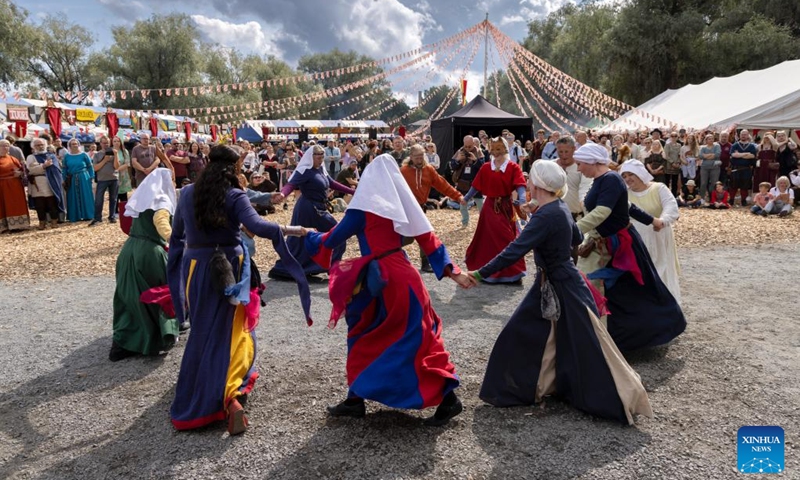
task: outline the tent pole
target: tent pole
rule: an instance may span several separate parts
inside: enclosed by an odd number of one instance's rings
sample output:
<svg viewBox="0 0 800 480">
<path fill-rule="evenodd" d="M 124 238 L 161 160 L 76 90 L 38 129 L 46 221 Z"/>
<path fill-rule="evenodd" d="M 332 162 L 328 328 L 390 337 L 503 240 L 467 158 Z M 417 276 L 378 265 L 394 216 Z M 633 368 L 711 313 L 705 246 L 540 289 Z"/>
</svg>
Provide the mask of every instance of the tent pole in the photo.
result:
<svg viewBox="0 0 800 480">
<path fill-rule="evenodd" d="M 486 17 L 484 23 L 485 48 L 484 65 L 484 71 L 483 88 L 482 93 L 485 98 L 488 97 L 487 88 L 487 82 L 488 60 L 488 23 L 488 19 L 489 15 L 486 11 Z"/>
</svg>

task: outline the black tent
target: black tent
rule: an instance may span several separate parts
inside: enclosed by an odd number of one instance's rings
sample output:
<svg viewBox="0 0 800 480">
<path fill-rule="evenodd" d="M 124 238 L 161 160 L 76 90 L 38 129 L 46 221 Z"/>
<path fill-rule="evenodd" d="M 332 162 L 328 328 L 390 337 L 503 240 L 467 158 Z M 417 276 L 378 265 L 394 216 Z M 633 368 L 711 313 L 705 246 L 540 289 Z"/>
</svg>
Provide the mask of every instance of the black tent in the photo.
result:
<svg viewBox="0 0 800 480">
<path fill-rule="evenodd" d="M 432 139 L 435 144 L 443 166 L 463 144 L 463 138 L 467 135 L 477 136 L 480 130 L 485 130 L 490 137 L 500 136 L 502 129 L 508 129 L 519 140 L 523 143 L 533 137 L 533 119 L 525 117 L 521 117 L 504 111 L 492 104 L 483 97 L 478 95 L 460 110 L 449 116 L 431 122 L 431 131 Z"/>
</svg>

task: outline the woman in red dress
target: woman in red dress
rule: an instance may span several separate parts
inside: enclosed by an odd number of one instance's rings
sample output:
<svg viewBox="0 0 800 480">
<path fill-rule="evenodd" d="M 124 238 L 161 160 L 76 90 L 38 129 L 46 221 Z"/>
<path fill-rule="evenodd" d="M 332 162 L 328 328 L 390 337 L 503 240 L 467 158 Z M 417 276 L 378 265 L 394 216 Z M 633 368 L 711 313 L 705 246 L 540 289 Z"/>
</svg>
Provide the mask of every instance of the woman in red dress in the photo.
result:
<svg viewBox="0 0 800 480">
<path fill-rule="evenodd" d="M 501 137 L 490 140 L 492 160 L 484 164 L 473 181 L 471 189 L 464 198 L 466 202 L 479 192 L 486 196 L 474 236 L 466 252 L 466 265 L 471 270 L 479 269 L 507 247 L 517 236 L 514 206 L 525 202 L 526 194 L 526 182 L 521 168 L 515 163 L 510 161 L 508 145 L 505 139 Z M 524 258 L 520 258 L 517 262 L 482 280 L 488 283 L 515 283 L 520 282 L 526 271 Z M 518 199 L 512 202 L 511 195 L 516 190 Z"/>
<path fill-rule="evenodd" d="M 439 405 L 435 414 L 424 422 L 430 426 L 442 426 L 462 411 L 462 405 L 454 391 L 460 384 L 442 339 L 442 320 L 433 309 L 429 295 L 420 275 L 402 249 L 404 238 L 414 238 L 426 255 L 438 279 L 448 276 L 466 289 L 473 285 L 451 260 L 401 174 L 392 155 L 384 154 L 375 158 L 363 172 L 359 185 L 341 221 L 327 233 L 309 233 L 305 242 L 306 249 L 320 266 L 328 269 L 334 249 L 356 234 L 362 257 L 336 262 L 329 270 L 329 291 L 332 304 L 330 328 L 344 313 L 348 330 L 346 371 L 349 388 L 347 400 L 327 408 L 331 416 L 365 417 L 365 398 L 394 408 L 421 409 Z"/>
<path fill-rule="evenodd" d="M 775 186 L 779 166 L 776 160 L 776 153 L 778 144 L 772 135 L 768 133 L 764 137 L 758 148 L 758 165 L 754 172 L 754 186 L 753 191 L 757 191 L 760 183 L 765 182 L 769 182 L 771 186 Z"/>
</svg>

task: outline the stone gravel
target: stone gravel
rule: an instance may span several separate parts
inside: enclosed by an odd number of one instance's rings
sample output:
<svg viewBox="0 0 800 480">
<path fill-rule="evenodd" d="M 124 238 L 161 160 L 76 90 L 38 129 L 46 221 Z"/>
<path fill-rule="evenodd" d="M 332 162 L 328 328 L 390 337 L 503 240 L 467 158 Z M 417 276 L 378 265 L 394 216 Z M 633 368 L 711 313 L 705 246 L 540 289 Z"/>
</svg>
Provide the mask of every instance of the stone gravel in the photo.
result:
<svg viewBox="0 0 800 480">
<path fill-rule="evenodd" d="M 169 421 L 169 409 L 183 350 L 182 343 L 164 356 L 108 362 L 114 283 L 113 275 L 32 280 L 2 277 L 0 296 L 0 478 L 28 479 L 249 478 L 270 479 L 365 478 L 698 479 L 736 478 L 736 431 L 742 425 L 781 425 L 786 431 L 786 478 L 800 478 L 797 438 L 800 433 L 800 384 L 797 380 L 800 340 L 795 283 L 800 247 L 791 245 L 680 248 L 684 308 L 689 324 L 687 332 L 671 345 L 627 356 L 649 391 L 655 419 L 638 418 L 634 427 L 592 418 L 554 399 L 541 406 L 498 409 L 482 404 L 477 395 L 493 341 L 534 278 L 527 276 L 522 286 L 483 286 L 464 292 L 452 282 L 424 274 L 436 310 L 444 320 L 443 335 L 463 383 L 459 391 L 466 411 L 444 429 L 423 428 L 419 419 L 433 412 L 398 411 L 370 403 L 365 420 L 326 418 L 324 405 L 338 401 L 346 392 L 344 369 L 346 328 L 325 329 L 329 308 L 326 283 L 312 284 L 314 327 L 306 328 L 293 284 L 269 280 L 258 332 L 260 377 L 247 408 L 252 427 L 242 436 L 229 438 L 222 423 L 192 432 L 175 432 Z"/>
</svg>

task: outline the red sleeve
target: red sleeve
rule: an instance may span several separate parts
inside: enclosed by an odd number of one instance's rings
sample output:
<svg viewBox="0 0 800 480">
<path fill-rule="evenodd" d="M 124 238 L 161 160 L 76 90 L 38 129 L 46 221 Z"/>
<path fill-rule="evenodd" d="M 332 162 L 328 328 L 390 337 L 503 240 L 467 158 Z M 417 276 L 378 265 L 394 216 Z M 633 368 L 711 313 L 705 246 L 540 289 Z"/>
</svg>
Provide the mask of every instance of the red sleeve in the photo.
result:
<svg viewBox="0 0 800 480">
<path fill-rule="evenodd" d="M 471 185 L 473 187 L 480 192 L 484 194 L 485 185 L 483 185 L 484 181 L 485 174 L 483 173 L 487 168 L 491 169 L 491 165 L 488 163 L 484 163 L 479 170 L 477 174 L 474 178 Z"/>
<path fill-rule="evenodd" d="M 518 187 L 526 187 L 527 183 L 524 178 L 522 168 L 515 163 L 510 163 L 509 165 L 512 171 L 511 176 L 512 174 L 512 184 L 515 189 Z"/>
</svg>

